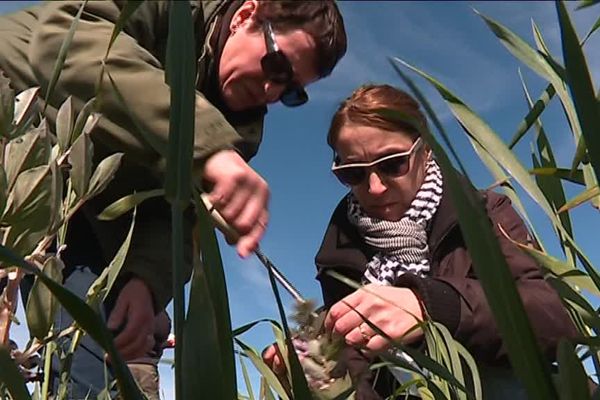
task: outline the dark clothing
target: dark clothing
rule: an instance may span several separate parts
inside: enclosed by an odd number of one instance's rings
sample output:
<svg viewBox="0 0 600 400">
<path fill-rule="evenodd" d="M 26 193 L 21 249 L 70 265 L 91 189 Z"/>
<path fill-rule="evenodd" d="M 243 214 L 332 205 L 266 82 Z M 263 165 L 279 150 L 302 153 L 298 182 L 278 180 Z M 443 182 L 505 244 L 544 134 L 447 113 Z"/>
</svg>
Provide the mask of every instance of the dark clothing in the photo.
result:
<svg viewBox="0 0 600 400">
<path fill-rule="evenodd" d="M 408 287 L 414 290 L 433 320 L 444 324 L 456 339 L 468 349 L 478 362 L 491 366 L 508 366 L 507 353 L 482 287 L 475 274 L 471 259 L 458 223 L 458 219 L 446 186 L 441 202 L 432 222 L 428 238 L 431 270 L 425 279 L 412 274 L 403 274 L 398 286 Z M 556 347 L 560 338 L 576 336 L 576 330 L 557 294 L 545 281 L 539 267 L 534 260 L 505 238 L 498 228 L 499 224 L 513 240 L 523 243 L 532 241 L 524 224 L 507 197 L 490 191 L 480 193 L 493 227 L 542 351 L 549 360 L 555 360 Z M 317 268 L 326 307 L 330 307 L 354 290 L 324 273 L 328 270 L 334 270 L 356 281 L 361 281 L 367 263 L 375 252 L 360 237 L 357 230 L 347 219 L 347 201 L 343 199 L 334 212 L 316 259 Z M 380 397 L 370 389 L 373 377 L 368 374 L 362 376 L 363 399 L 376 399 Z M 353 355 L 350 368 L 356 374 L 367 369 L 368 362 L 364 357 Z M 389 394 L 389 384 L 377 387 L 380 395 Z M 466 190 L 476 190 L 469 184 L 465 184 Z"/>
</svg>

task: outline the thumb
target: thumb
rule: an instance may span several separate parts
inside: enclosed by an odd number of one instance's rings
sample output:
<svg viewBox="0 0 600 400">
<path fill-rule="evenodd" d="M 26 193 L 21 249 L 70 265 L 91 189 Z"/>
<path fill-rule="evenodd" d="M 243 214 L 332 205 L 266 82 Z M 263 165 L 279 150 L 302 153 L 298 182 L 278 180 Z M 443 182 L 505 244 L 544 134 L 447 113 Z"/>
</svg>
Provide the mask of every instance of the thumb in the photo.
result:
<svg viewBox="0 0 600 400">
<path fill-rule="evenodd" d="M 107 323 L 107 327 L 111 330 L 116 330 L 121 327 L 125 319 L 127 313 L 128 306 L 128 302 L 124 301 L 122 296 L 119 296 L 114 308 L 112 310 Z"/>
</svg>

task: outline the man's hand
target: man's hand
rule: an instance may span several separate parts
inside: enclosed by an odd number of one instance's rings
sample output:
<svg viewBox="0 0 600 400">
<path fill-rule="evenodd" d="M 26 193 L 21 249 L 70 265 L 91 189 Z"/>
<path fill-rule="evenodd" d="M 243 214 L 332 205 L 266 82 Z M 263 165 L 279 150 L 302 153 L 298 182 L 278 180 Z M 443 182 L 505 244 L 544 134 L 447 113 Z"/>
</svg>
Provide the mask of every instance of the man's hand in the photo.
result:
<svg viewBox="0 0 600 400">
<path fill-rule="evenodd" d="M 237 247 L 238 254 L 243 257 L 247 257 L 257 246 L 264 233 L 269 217 L 268 211 L 269 189 L 266 181 L 247 164 L 238 153 L 233 150 L 223 150 L 216 153 L 207 159 L 203 172 L 203 179 L 213 185 L 212 189 L 209 194 L 209 199 L 216 209 L 223 217 L 240 235 Z"/>
<path fill-rule="evenodd" d="M 359 313 L 391 338 L 409 344 L 414 342 L 421 338 L 423 334 L 421 329 L 411 330 L 423 317 L 420 301 L 412 290 L 405 288 L 370 284 L 361 289 L 357 290 L 332 306 L 325 320 L 325 328 L 335 334 L 342 336 L 349 345 L 362 347 L 374 353 L 382 351 L 392 346 L 386 338 L 378 334 L 369 325 L 364 322 Z"/>
<path fill-rule="evenodd" d="M 107 324 L 109 329 L 115 331 L 120 329 L 115 339 L 115 346 L 125 361 L 144 356 L 154 345 L 154 317 L 153 300 L 150 290 L 143 280 L 133 276 L 122 289 L 117 299 L 115 306 L 110 315 Z"/>
</svg>

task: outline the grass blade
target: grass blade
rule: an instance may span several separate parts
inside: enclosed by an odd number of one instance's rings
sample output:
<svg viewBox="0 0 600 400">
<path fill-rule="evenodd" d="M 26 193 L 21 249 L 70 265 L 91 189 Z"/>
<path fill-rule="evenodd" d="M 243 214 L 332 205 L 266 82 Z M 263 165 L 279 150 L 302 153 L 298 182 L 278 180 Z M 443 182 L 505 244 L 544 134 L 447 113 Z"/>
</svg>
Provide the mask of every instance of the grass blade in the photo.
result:
<svg viewBox="0 0 600 400">
<path fill-rule="evenodd" d="M 163 196 L 164 194 L 164 189 L 156 189 L 154 190 L 144 191 L 131 194 L 120 199 L 108 206 L 96 217 L 100 220 L 113 220 L 128 212 L 145 200 L 156 197 Z"/>
<path fill-rule="evenodd" d="M 254 349 L 236 337 L 235 341 L 240 347 L 245 355 L 248 357 L 255 367 L 260 373 L 262 377 L 268 385 L 273 388 L 277 394 L 283 400 L 291 400 L 288 394 L 281 384 L 278 378 L 269 366 L 267 366 L 258 352 Z M 310 399 L 312 397 L 306 397 L 306 399 Z"/>
<path fill-rule="evenodd" d="M 561 398 L 566 400 L 571 399 L 583 400 L 590 399 L 590 393 L 588 385 L 588 379 L 583 366 L 576 354 L 573 344 L 564 339 L 560 341 L 557 351 L 558 355 L 557 359 L 559 367 L 559 371 L 558 378 Z"/>
<path fill-rule="evenodd" d="M 251 381 L 249 376 L 248 371 L 242 356 L 240 354 L 239 358 L 240 366 L 241 364 L 242 373 L 248 395 L 248 399 L 250 400 L 254 400 L 253 388 L 252 387 Z"/>
<path fill-rule="evenodd" d="M 137 9 L 145 0 L 127 0 L 124 5 L 118 18 L 114 26 L 105 56 L 105 60 L 107 58 L 111 48 L 118 35 L 119 35 L 128 19 Z"/>
<path fill-rule="evenodd" d="M 583 170 L 576 170 L 574 175 L 571 177 L 571 170 L 565 168 L 547 167 L 540 167 L 529 170 L 529 173 L 536 176 L 544 176 L 551 177 L 555 179 L 560 179 L 568 181 L 577 184 L 581 185 L 585 185 L 583 174 Z"/>
<path fill-rule="evenodd" d="M 585 190 L 581 193 L 570 200 L 561 207 L 557 212 L 561 213 L 574 208 L 590 200 L 591 200 L 600 195 L 600 187 L 596 186 Z"/>
<path fill-rule="evenodd" d="M 65 60 L 76 30 L 83 11 L 87 4 L 88 0 L 85 0 L 81 5 L 75 17 L 72 22 L 68 32 L 63 41 L 59 50 L 53 70 L 45 96 L 44 105 L 44 113 L 50 98 L 62 71 Z"/>
<path fill-rule="evenodd" d="M 575 108 L 581 125 L 583 137 L 587 146 L 589 159 L 595 173 L 596 178 L 600 177 L 600 121 L 598 117 L 600 113 L 600 105 L 596 100 L 595 90 L 585 57 L 579 43 L 578 38 L 563 1 L 557 1 L 556 5 L 560 26 L 564 60 L 569 84 L 573 97 Z"/>
<path fill-rule="evenodd" d="M 538 119 L 550 101 L 556 93 L 553 85 L 549 84 L 542 93 L 538 99 L 533 105 L 528 113 L 520 124 L 508 145 L 509 149 L 512 149 Z"/>
<path fill-rule="evenodd" d="M 184 280 L 183 273 L 185 266 L 185 252 L 183 226 L 183 212 L 190 205 L 192 154 L 194 139 L 195 107 L 195 81 L 194 36 L 190 2 L 171 2 L 169 12 L 169 27 L 166 56 L 166 79 L 171 91 L 171 99 L 168 149 L 165 184 L 165 197 L 171 205 L 172 217 L 172 256 L 175 334 L 178 339 L 175 349 L 175 389 L 176 399 L 193 399 L 198 392 L 188 391 L 201 380 L 189 374 L 185 374 L 184 365 L 198 363 L 187 355 L 195 351 L 184 352 L 184 347 L 189 343 L 192 347 L 199 341 L 186 338 L 184 326 L 185 318 Z M 195 303 L 189 310 L 190 314 L 200 312 Z M 207 396 L 213 398 L 235 398 L 237 390 L 230 396 L 219 397 Z M 212 362 L 202 360 L 207 365 L 212 365 L 215 361 L 220 363 L 222 359 L 218 358 Z M 196 288 L 202 283 L 195 280 Z M 204 387 L 217 388 L 214 384 Z M 188 369 L 188 371 L 200 371 L 193 369 Z M 199 273 L 198 279 L 203 278 Z"/>
<path fill-rule="evenodd" d="M 537 261 L 542 266 L 572 285 L 588 290 L 593 294 L 600 297 L 600 280 L 593 281 L 595 280 L 593 278 L 576 269 L 574 269 L 571 263 L 564 262 L 544 252 L 538 250 L 530 246 L 518 242 L 508 236 L 500 225 L 500 229 L 506 238 Z"/>
<path fill-rule="evenodd" d="M 539 31 L 534 24 L 534 31 L 536 39 L 542 50 L 537 51 L 532 48 L 523 40 L 504 26 L 493 20 L 479 13 L 478 13 L 495 35 L 499 38 L 501 42 L 511 53 L 544 79 L 551 83 L 561 101 L 566 116 L 573 134 L 575 142 L 579 141 L 582 134 L 582 129 L 571 97 L 567 89 L 565 78 L 566 74 L 565 70 L 552 59 L 549 55 Z M 591 165 L 584 165 L 583 169 L 587 187 L 591 187 L 596 185 L 597 181 L 593 174 L 593 170 Z M 595 205 L 600 208 L 600 197 L 594 200 Z"/>
<path fill-rule="evenodd" d="M 190 293 L 190 303 L 184 331 L 185 347 L 183 371 L 198 371 L 193 376 L 189 376 L 184 388 L 186 398 L 194 399 L 199 390 L 206 394 L 207 388 L 220 391 L 208 397 L 228 399 L 235 398 L 237 391 L 234 347 L 225 277 L 217 240 L 208 212 L 199 198 L 195 195 L 198 222 L 196 237 L 200 247 L 202 265 L 196 263 Z"/>
<path fill-rule="evenodd" d="M 532 153 L 532 160 L 534 167 L 543 167 L 556 168 L 555 156 L 540 119 L 536 119 L 534 122 L 537 133 L 536 138 L 537 151 L 539 156 L 539 161 Z M 553 208 L 555 210 L 566 203 L 566 198 L 561 180 L 550 179 L 542 176 L 536 176 L 536 181 L 540 189 Z M 563 251 L 566 255 L 570 264 L 575 268 L 575 252 L 559 231 L 558 234 Z M 573 237 L 572 223 L 569 214 L 563 214 L 558 216 L 559 221 L 566 232 Z M 529 91 L 522 75 L 519 70 L 520 80 L 526 100 L 531 110 L 533 106 Z"/>
<path fill-rule="evenodd" d="M 468 176 L 467 172 L 450 141 L 447 133 L 434 111 L 430 103 L 414 83 L 399 67 L 397 63 L 402 61 L 397 58 L 391 58 L 390 63 L 392 67 L 398 74 L 411 91 L 420 104 L 422 105 L 428 117 L 433 123 L 458 165 L 462 174 Z"/>
</svg>

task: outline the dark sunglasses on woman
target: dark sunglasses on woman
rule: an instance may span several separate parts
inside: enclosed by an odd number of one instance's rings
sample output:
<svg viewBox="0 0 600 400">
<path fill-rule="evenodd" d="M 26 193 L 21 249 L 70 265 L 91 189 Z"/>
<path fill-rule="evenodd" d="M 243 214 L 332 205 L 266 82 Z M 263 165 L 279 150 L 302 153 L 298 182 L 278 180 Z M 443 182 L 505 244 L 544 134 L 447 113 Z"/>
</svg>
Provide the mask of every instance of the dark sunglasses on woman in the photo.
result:
<svg viewBox="0 0 600 400">
<path fill-rule="evenodd" d="M 405 175 L 409 170 L 411 155 L 421 147 L 422 143 L 421 138 L 418 138 L 408 151 L 391 154 L 377 159 L 371 162 L 365 163 L 338 164 L 340 160 L 336 158 L 332 166 L 332 171 L 341 183 L 348 186 L 356 186 L 362 183 L 368 175 L 368 169 L 374 169 L 380 177 L 396 178 Z"/>
<path fill-rule="evenodd" d="M 308 96 L 305 90 L 294 79 L 294 74 L 292 65 L 287 57 L 278 47 L 271 24 L 267 20 L 263 24 L 263 30 L 267 50 L 267 54 L 261 58 L 261 66 L 266 78 L 270 81 L 277 84 L 285 85 L 285 89 L 279 100 L 285 105 L 289 107 L 294 107 L 302 105 L 308 101 Z"/>
</svg>

